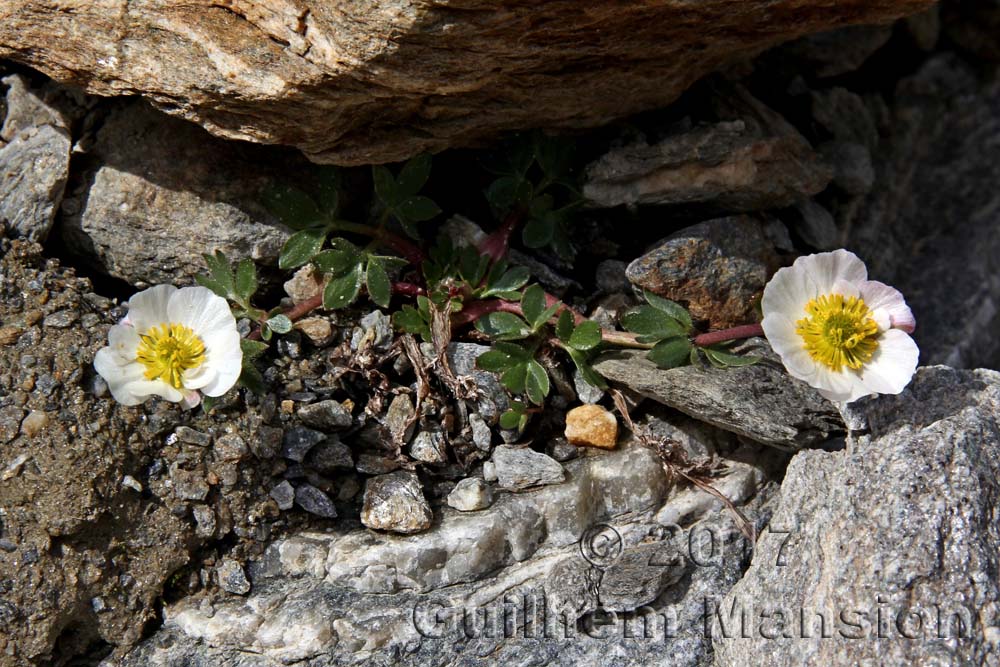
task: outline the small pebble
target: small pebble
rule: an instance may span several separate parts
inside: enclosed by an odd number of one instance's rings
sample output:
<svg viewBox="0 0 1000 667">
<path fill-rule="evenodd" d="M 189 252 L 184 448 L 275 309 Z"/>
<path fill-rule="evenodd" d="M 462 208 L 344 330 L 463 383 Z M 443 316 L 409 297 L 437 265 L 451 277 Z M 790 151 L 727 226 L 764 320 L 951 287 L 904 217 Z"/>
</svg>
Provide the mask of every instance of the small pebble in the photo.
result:
<svg viewBox="0 0 1000 667">
<path fill-rule="evenodd" d="M 319 317 L 310 317 L 298 321 L 295 325 L 315 346 L 322 347 L 331 343 L 333 339 L 333 330 L 330 322 L 327 318 Z"/>
<path fill-rule="evenodd" d="M 43 327 L 61 329 L 67 328 L 77 321 L 78 317 L 78 313 L 71 310 L 64 310 L 51 314 L 44 318 L 43 323 Z"/>
<path fill-rule="evenodd" d="M 187 426 L 178 426 L 173 432 L 181 442 L 192 444 L 199 446 L 206 447 L 211 444 L 211 436 L 196 430 Z"/>
<path fill-rule="evenodd" d="M 43 430 L 48 423 L 48 416 L 44 411 L 32 410 L 21 424 L 21 432 L 29 437 L 33 437 Z"/>
<path fill-rule="evenodd" d="M 352 415 L 342 404 L 335 400 L 326 400 L 301 407 L 298 411 L 299 418 L 308 426 L 320 429 L 331 430 L 349 428 L 353 422 Z"/>
<path fill-rule="evenodd" d="M 226 559 L 217 567 L 217 575 L 219 580 L 219 584 L 222 589 L 230 593 L 240 595 L 245 595 L 249 593 L 251 589 L 251 585 L 242 566 L 234 560 Z"/>
<path fill-rule="evenodd" d="M 399 469 L 400 465 L 398 461 L 391 458 L 369 454 L 361 454 L 358 457 L 355 467 L 358 472 L 371 475 L 379 475 L 388 473 Z"/>
<path fill-rule="evenodd" d="M 601 406 L 588 404 L 576 407 L 567 413 L 566 418 L 565 436 L 570 444 L 598 447 L 606 449 L 614 449 L 617 443 L 618 426 L 616 416 Z"/>
<path fill-rule="evenodd" d="M 308 466 L 322 473 L 328 474 L 338 470 L 355 468 L 351 449 L 334 436 L 332 436 L 311 450 L 306 460 Z"/>
<path fill-rule="evenodd" d="M 479 414 L 474 413 L 469 416 L 469 423 L 471 427 L 473 443 L 479 450 L 488 452 L 490 448 L 492 439 L 492 432 L 489 426 L 486 422 Z"/>
<path fill-rule="evenodd" d="M 214 450 L 218 459 L 225 461 L 238 461 L 243 459 L 249 452 L 246 442 L 238 435 L 234 434 L 230 434 L 221 437 L 216 440 Z"/>
<path fill-rule="evenodd" d="M 135 491 L 139 493 L 143 492 L 143 487 L 141 483 L 132 476 L 130 475 L 125 475 L 122 480 L 122 485 Z"/>
<path fill-rule="evenodd" d="M 196 522 L 196 535 L 204 539 L 209 539 L 213 537 L 215 533 L 217 525 L 217 520 L 214 512 L 211 507 L 204 505 L 195 505 L 192 512 Z"/>
<path fill-rule="evenodd" d="M 269 494 L 272 499 L 274 499 L 280 510 L 286 510 L 291 509 L 295 501 L 295 489 L 286 479 L 271 489 Z"/>
<path fill-rule="evenodd" d="M 282 453 L 284 457 L 293 461 L 301 463 L 305 458 L 309 451 L 316 445 L 326 439 L 326 434 L 318 431 L 303 427 L 295 427 L 284 434 Z"/>
<path fill-rule="evenodd" d="M 327 518 L 334 518 L 338 515 L 332 502 L 326 494 L 317 488 L 309 484 L 303 484 L 295 489 L 295 501 L 302 509 L 315 515 Z"/>
<path fill-rule="evenodd" d="M 425 430 L 418 433 L 412 442 L 409 448 L 409 452 L 410 456 L 417 460 L 427 463 L 443 463 L 447 461 L 447 455 L 444 435 L 439 430 L 427 431 Z"/>
<path fill-rule="evenodd" d="M 458 482 L 447 498 L 447 505 L 461 511 L 475 511 L 487 508 L 493 503 L 493 489 L 482 480 L 477 478 L 466 478 Z"/>
</svg>

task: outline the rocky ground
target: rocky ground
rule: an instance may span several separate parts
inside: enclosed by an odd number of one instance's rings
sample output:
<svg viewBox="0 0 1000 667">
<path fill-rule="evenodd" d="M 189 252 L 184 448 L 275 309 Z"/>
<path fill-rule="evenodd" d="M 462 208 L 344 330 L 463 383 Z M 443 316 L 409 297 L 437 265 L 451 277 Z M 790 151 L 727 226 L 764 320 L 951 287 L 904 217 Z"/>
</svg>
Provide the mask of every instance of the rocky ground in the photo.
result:
<svg viewBox="0 0 1000 667">
<path fill-rule="evenodd" d="M 0 63 L 0 535 L 0 653 L 3 665 L 169 666 L 583 664 L 605 665 L 1000 664 L 997 450 L 1000 446 L 1000 372 L 1000 266 L 1000 76 L 996 43 L 984 27 L 1000 23 L 1000 7 L 985 2 L 946 4 L 888 26 L 850 28 L 793 41 L 700 81 L 671 106 L 574 137 L 586 206 L 574 221 L 575 263 L 518 246 L 513 256 L 552 292 L 592 318 L 612 325 L 643 287 L 685 302 L 702 326 L 717 328 L 752 321 L 755 299 L 773 271 L 801 253 L 847 246 L 867 261 L 871 275 L 901 289 L 917 316 L 922 369 L 902 396 L 865 399 L 843 411 L 788 376 L 762 339 L 746 343 L 764 361 L 739 370 L 686 367 L 662 372 L 636 352 L 605 353 L 594 367 L 622 391 L 639 429 L 636 438 L 619 422 L 616 448 L 569 444 L 566 411 L 581 404 L 601 406 L 569 431 L 605 429 L 612 398 L 557 365 L 554 396 L 523 438 L 497 424 L 510 399 L 492 374 L 474 368 L 483 343 L 457 332 L 447 355 L 456 376 L 472 376 L 478 395 L 456 399 L 433 377 L 434 392 L 421 403 L 414 363 L 433 361 L 433 349 L 404 349 L 384 312 L 369 305 L 335 313 L 317 312 L 276 344 L 261 362 L 267 392 L 230 391 L 208 413 L 154 400 L 134 409 L 117 405 L 91 364 L 131 292 L 157 282 L 191 283 L 206 248 L 261 261 L 268 298 L 300 301 L 316 288 L 304 272 L 289 280 L 272 265 L 289 232 L 259 201 L 268 184 L 310 178 L 313 167 L 295 152 L 226 141 L 132 99 L 103 100 L 60 86 L 21 66 Z M 490 228 L 477 150 L 437 155 L 430 187 L 455 238 Z M 745 525 L 718 498 L 668 473 L 649 440 L 670 444 L 687 459 L 711 462 L 712 485 L 747 519 Z M 367 187 L 363 176 L 348 172 L 349 186 Z"/>
</svg>

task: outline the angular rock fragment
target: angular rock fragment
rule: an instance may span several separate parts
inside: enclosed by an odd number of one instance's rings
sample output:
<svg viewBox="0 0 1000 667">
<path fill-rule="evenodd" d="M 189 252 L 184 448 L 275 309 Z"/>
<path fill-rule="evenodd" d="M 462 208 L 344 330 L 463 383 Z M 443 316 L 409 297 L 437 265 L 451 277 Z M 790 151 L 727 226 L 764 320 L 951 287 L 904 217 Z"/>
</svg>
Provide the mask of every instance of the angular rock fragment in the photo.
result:
<svg viewBox="0 0 1000 667">
<path fill-rule="evenodd" d="M 492 459 L 499 484 L 502 488 L 510 490 L 522 490 L 534 486 L 560 483 L 565 479 L 565 473 L 560 463 L 546 455 L 531 449 L 502 445 L 494 450 Z"/>
<path fill-rule="evenodd" d="M 588 167 L 584 195 L 593 206 L 703 204 L 722 211 L 744 212 L 784 207 L 822 191 L 830 181 L 831 173 L 806 140 L 779 115 L 740 89 L 720 100 L 720 115 L 730 119 L 682 130 L 652 145 L 642 140 L 611 150 Z"/>
<path fill-rule="evenodd" d="M 802 656 L 831 667 L 876 663 L 903 665 L 935 661 L 941 664 L 990 664 L 996 651 L 996 609 L 1000 586 L 994 573 L 1000 565 L 1000 538 L 995 519 L 1000 487 L 1000 373 L 988 370 L 960 371 L 944 367 L 920 368 L 910 386 L 899 396 L 882 396 L 853 403 L 844 414 L 852 430 L 846 452 L 802 451 L 793 458 L 782 484 L 780 502 L 767 530 L 758 541 L 749 571 L 727 596 L 709 609 L 716 664 L 722 667 L 753 665 L 783 667 L 801 664 Z M 760 633 L 723 635 L 721 614 L 733 620 L 747 614 L 753 626 L 770 630 L 776 612 L 783 614 L 785 638 L 777 642 Z"/>
<path fill-rule="evenodd" d="M 710 220 L 686 228 L 664 239 L 652 249 L 630 263 L 627 270 L 628 279 L 636 286 L 687 305 L 694 319 L 708 321 L 714 330 L 745 324 L 755 319 L 754 304 L 774 270 L 778 268 L 778 258 L 761 222 L 750 216 L 733 216 Z"/>
<path fill-rule="evenodd" d="M 806 384 L 790 376 L 767 344 L 762 339 L 755 339 L 745 347 L 746 353 L 763 357 L 763 361 L 747 367 L 722 369 L 687 366 L 666 370 L 660 369 L 640 351 L 624 351 L 605 354 L 596 360 L 593 367 L 606 378 L 683 412 L 693 417 L 767 445 L 790 451 L 817 444 L 845 429 L 835 406 Z"/>
<path fill-rule="evenodd" d="M 369 528 L 405 534 L 420 532 L 430 527 L 433 516 L 432 512 L 424 496 L 422 487 L 416 474 L 405 471 L 398 471 L 369 479 L 365 487 L 364 504 L 361 516 L 362 523 Z"/>
<path fill-rule="evenodd" d="M 492 488 L 482 480 L 477 478 L 467 478 L 461 480 L 449 494 L 447 498 L 447 503 L 450 507 L 462 511 L 475 511 L 485 509 L 493 503 L 493 495 Z"/>
</svg>

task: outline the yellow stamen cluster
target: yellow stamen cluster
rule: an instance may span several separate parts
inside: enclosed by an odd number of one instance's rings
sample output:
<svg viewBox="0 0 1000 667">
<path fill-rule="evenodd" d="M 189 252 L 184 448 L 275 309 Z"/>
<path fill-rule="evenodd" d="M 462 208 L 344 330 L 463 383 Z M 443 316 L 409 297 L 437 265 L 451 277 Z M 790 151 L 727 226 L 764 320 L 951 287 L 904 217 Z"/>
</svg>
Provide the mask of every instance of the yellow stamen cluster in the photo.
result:
<svg viewBox="0 0 1000 667">
<path fill-rule="evenodd" d="M 147 368 L 144 375 L 149 380 L 160 378 L 178 390 L 182 388 L 182 374 L 187 370 L 199 367 L 205 360 L 205 346 L 193 330 L 183 324 L 163 324 L 152 328 L 144 334 L 140 335 L 141 342 L 137 350 L 137 360 Z"/>
<path fill-rule="evenodd" d="M 845 366 L 856 371 L 872 358 L 878 346 L 877 338 L 879 331 L 867 305 L 858 297 L 845 297 L 839 294 L 822 295 L 809 301 L 805 309 L 809 316 L 796 321 L 796 332 L 804 341 L 806 350 L 813 359 L 838 373 Z"/>
</svg>

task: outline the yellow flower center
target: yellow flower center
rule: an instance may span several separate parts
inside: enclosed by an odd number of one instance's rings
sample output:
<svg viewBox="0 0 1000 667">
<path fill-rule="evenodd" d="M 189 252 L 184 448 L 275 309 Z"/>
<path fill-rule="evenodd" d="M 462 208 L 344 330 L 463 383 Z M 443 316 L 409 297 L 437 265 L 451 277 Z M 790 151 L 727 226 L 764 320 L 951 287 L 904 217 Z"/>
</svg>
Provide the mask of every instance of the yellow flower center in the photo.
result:
<svg viewBox="0 0 1000 667">
<path fill-rule="evenodd" d="M 164 324 L 152 328 L 145 334 L 140 335 L 141 342 L 137 350 L 137 360 L 146 367 L 145 377 L 151 380 L 160 378 L 178 390 L 182 388 L 182 375 L 184 371 L 199 367 L 205 360 L 205 348 L 203 343 L 190 327 L 180 324 Z"/>
<path fill-rule="evenodd" d="M 809 316 L 796 321 L 796 332 L 804 341 L 806 350 L 813 359 L 838 372 L 845 366 L 856 370 L 871 359 L 877 348 L 878 327 L 864 301 L 856 296 L 847 298 L 839 294 L 829 294 L 809 301 L 805 309 Z"/>
</svg>

